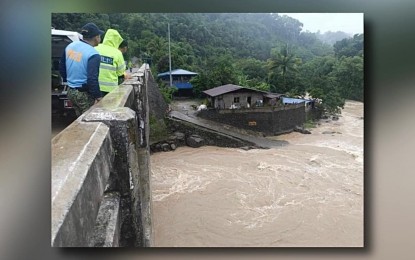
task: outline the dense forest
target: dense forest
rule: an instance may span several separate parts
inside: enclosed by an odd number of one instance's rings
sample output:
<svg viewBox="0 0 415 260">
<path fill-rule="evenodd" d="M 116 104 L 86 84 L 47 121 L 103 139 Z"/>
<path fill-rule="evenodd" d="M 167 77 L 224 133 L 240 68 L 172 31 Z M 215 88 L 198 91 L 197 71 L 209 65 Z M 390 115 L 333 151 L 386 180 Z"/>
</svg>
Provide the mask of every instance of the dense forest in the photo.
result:
<svg viewBox="0 0 415 260">
<path fill-rule="evenodd" d="M 79 31 L 86 22 L 94 22 L 103 30 L 111 28 L 116 29 L 129 42 L 129 49 L 125 57 L 127 61 L 136 56 L 142 62 L 150 63 L 153 75 L 169 70 L 167 24 L 170 23 L 172 69 L 179 68 L 197 72 L 198 76 L 192 79 L 195 95 L 200 96 L 202 91 L 225 84 L 235 84 L 252 88 L 295 96 L 303 96 L 308 92 L 312 97 L 321 99 L 323 108 L 328 112 L 339 112 L 343 106 L 345 99 L 363 101 L 363 34 L 357 34 L 351 37 L 342 32 L 314 33 L 302 31 L 302 23 L 293 18 L 276 14 L 244 13 L 210 13 L 206 14 L 198 13 L 163 14 L 157 13 L 72 14 L 61 13 L 52 15 L 52 26 L 56 29 Z M 167 87 L 160 83 L 164 91 L 169 91 Z"/>
</svg>

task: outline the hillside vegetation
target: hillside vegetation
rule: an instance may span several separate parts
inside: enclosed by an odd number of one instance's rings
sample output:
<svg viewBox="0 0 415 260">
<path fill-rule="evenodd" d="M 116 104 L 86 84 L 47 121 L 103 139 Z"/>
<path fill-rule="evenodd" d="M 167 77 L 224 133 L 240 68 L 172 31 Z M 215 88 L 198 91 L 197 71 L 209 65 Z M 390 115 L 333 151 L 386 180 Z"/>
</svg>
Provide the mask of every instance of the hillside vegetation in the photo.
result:
<svg viewBox="0 0 415 260">
<path fill-rule="evenodd" d="M 199 73 L 192 81 L 195 93 L 198 97 L 202 91 L 225 84 L 233 84 L 300 97 L 306 93 L 322 100 L 322 106 L 328 112 L 340 112 L 339 108 L 343 107 L 345 99 L 363 101 L 363 34 L 358 34 L 348 38 L 341 32 L 326 34 L 302 32 L 302 23 L 293 18 L 276 14 L 244 13 L 211 13 L 207 14 L 197 13 L 166 14 L 158 13 L 94 14 L 61 14 L 52 14 L 52 26 L 57 29 L 79 31 L 86 22 L 94 22 L 103 30 L 111 28 L 118 30 L 129 43 L 129 50 L 125 58 L 139 57 L 140 61 L 149 63 L 154 75 L 169 70 L 167 26 L 170 22 L 172 69 L 181 68 Z"/>
</svg>

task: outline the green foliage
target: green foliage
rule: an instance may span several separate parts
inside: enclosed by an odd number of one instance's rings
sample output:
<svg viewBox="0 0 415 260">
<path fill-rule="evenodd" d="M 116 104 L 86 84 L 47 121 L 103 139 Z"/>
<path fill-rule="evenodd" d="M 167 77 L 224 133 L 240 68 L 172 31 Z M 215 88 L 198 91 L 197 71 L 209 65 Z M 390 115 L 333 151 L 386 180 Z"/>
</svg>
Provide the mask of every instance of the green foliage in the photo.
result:
<svg viewBox="0 0 415 260">
<path fill-rule="evenodd" d="M 77 31 L 88 22 L 94 22 L 104 31 L 110 28 L 118 29 L 123 38 L 128 39 L 129 45 L 126 60 L 136 56 L 143 62 L 149 63 L 154 76 L 169 69 L 167 23 L 170 23 L 172 69 L 180 68 L 196 72 L 199 75 L 191 80 L 196 97 L 201 97 L 204 90 L 227 84 L 235 84 L 264 91 L 269 91 L 295 96 L 310 93 L 313 97 L 323 99 L 322 105 L 325 111 L 337 111 L 344 105 L 344 99 L 351 99 L 363 101 L 363 34 L 357 34 L 348 38 L 341 32 L 319 34 L 321 33 L 302 32 L 302 24 L 296 19 L 278 14 L 254 13 L 139 13 L 73 13 L 52 13 L 52 26 L 57 29 Z M 159 84 L 164 97 L 169 103 L 176 89 Z"/>
<path fill-rule="evenodd" d="M 335 69 L 334 73 L 333 73 L 341 90 L 341 96 L 346 99 L 350 99 L 359 101 L 363 101 L 363 90 L 364 86 L 363 73 L 363 57 L 359 56 L 355 56 L 353 57 L 343 57 L 339 60 Z"/>
<path fill-rule="evenodd" d="M 257 84 L 253 86 L 252 87 L 252 88 L 262 91 L 264 91 L 269 92 L 271 88 L 271 87 L 268 83 L 262 82 Z"/>
<path fill-rule="evenodd" d="M 317 127 L 316 126 L 316 123 L 312 120 L 308 119 L 310 120 L 307 120 L 303 125 L 303 127 L 308 129 L 313 128 Z"/>
<path fill-rule="evenodd" d="M 228 55 L 224 55 L 216 59 L 210 59 L 206 70 L 201 72 L 195 77 L 190 81 L 193 86 L 193 92 L 197 97 L 201 97 L 202 91 L 215 87 L 228 84 L 239 84 L 241 77 L 240 73 L 234 64 L 232 57 Z"/>
<path fill-rule="evenodd" d="M 192 83 L 193 88 L 193 92 L 196 97 L 201 97 L 203 91 L 211 88 L 215 86 L 211 83 L 211 80 L 207 72 L 202 71 L 195 77 L 190 80 L 191 85 Z"/>
<path fill-rule="evenodd" d="M 168 137 L 168 130 L 165 122 L 163 121 L 165 120 L 158 120 L 155 116 L 151 115 L 150 116 L 149 120 L 150 132 L 149 134 L 150 142 L 156 142 L 164 140 Z"/>
<path fill-rule="evenodd" d="M 332 56 L 327 56 L 325 57 L 319 57 L 314 59 L 308 63 L 304 65 L 301 72 L 303 77 L 309 79 L 308 81 L 305 81 L 305 87 L 307 92 L 313 97 L 317 98 L 322 99 L 322 107 L 326 112 L 331 113 L 336 113 L 340 112 L 340 108 L 343 108 L 344 104 L 344 98 L 341 97 L 340 87 L 334 74 L 335 69 L 337 65 L 336 59 Z"/>
<path fill-rule="evenodd" d="M 278 50 L 273 48 L 271 51 L 271 58 L 268 60 L 268 64 L 270 72 L 269 80 L 271 84 L 273 91 L 278 93 L 301 92 L 301 88 L 299 79 L 298 75 L 299 71 L 299 67 L 303 64 L 302 63 L 301 59 L 297 58 L 293 52 L 290 52 L 288 45 L 285 45 Z"/>
<path fill-rule="evenodd" d="M 170 22 L 171 34 L 171 44 L 172 64 L 174 68 L 184 67 L 197 71 L 205 69 L 209 59 L 216 59 L 224 55 L 230 55 L 236 61 L 240 59 L 251 59 L 264 62 L 270 57 L 270 49 L 284 42 L 288 43 L 293 46 L 298 46 L 301 52 L 308 48 L 309 42 L 305 43 L 302 39 L 306 36 L 301 31 L 302 24 L 297 20 L 289 17 L 276 14 L 241 14 L 235 13 L 205 14 L 201 13 L 197 14 L 188 13 L 176 14 L 170 13 L 166 14 L 158 13 L 116 13 L 104 14 L 82 13 L 71 14 L 59 13 L 52 13 L 52 26 L 58 29 L 78 31 L 86 22 L 94 22 L 103 30 L 110 28 L 117 29 L 123 37 L 129 40 L 129 48 L 128 57 L 151 58 L 153 66 L 157 67 L 159 72 L 166 72 L 166 57 L 168 53 L 167 22 Z M 319 46 L 328 50 L 327 46 L 318 41 L 313 41 L 313 46 Z M 254 78 L 251 73 L 247 72 L 248 79 Z M 263 76 L 259 77 L 265 80 Z"/>
<path fill-rule="evenodd" d="M 348 57 L 359 56 L 363 56 L 363 34 L 356 34 L 351 38 L 347 38 L 337 42 L 334 45 L 335 56 L 339 58 L 343 57 L 344 56 Z"/>
<path fill-rule="evenodd" d="M 204 99 L 203 100 L 201 104 L 208 106 L 210 106 L 210 100 L 206 98 Z"/>
<path fill-rule="evenodd" d="M 159 88 L 162 95 L 164 99 L 167 104 L 170 104 L 173 98 L 173 94 L 177 92 L 178 90 L 178 88 L 174 86 L 171 87 L 164 83 L 160 81 L 159 83 L 158 81 Z"/>
</svg>

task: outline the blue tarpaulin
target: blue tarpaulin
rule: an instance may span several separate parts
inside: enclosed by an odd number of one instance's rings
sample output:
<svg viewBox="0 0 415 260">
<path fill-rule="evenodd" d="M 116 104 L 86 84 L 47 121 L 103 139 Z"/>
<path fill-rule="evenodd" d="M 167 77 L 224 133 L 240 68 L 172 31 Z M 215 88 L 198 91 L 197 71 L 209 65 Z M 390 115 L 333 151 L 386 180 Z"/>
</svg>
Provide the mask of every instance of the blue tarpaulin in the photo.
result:
<svg viewBox="0 0 415 260">
<path fill-rule="evenodd" d="M 282 100 L 283 103 L 290 104 L 296 104 L 304 102 L 307 103 L 312 102 L 312 100 L 301 99 L 297 98 L 293 98 L 283 97 Z"/>
</svg>

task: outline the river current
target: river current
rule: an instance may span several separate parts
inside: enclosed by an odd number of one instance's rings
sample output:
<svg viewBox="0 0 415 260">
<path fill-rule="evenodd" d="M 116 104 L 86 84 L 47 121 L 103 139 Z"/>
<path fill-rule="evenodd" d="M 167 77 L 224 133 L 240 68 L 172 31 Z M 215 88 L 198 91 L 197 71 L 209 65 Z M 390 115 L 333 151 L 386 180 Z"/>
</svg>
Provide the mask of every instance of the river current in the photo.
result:
<svg viewBox="0 0 415 260">
<path fill-rule="evenodd" d="M 363 247 L 364 214 L 363 205 L 364 196 L 363 183 L 363 103 L 351 101 L 347 101 L 339 120 L 320 120 L 316 128 L 311 129 L 312 134 L 305 135 L 295 132 L 270 138 L 288 141 L 289 145 L 277 148 L 245 150 L 234 148 L 223 148 L 208 146 L 199 148 L 181 147 L 174 152 L 156 153 L 151 156 L 154 246 L 164 247 Z"/>
</svg>

